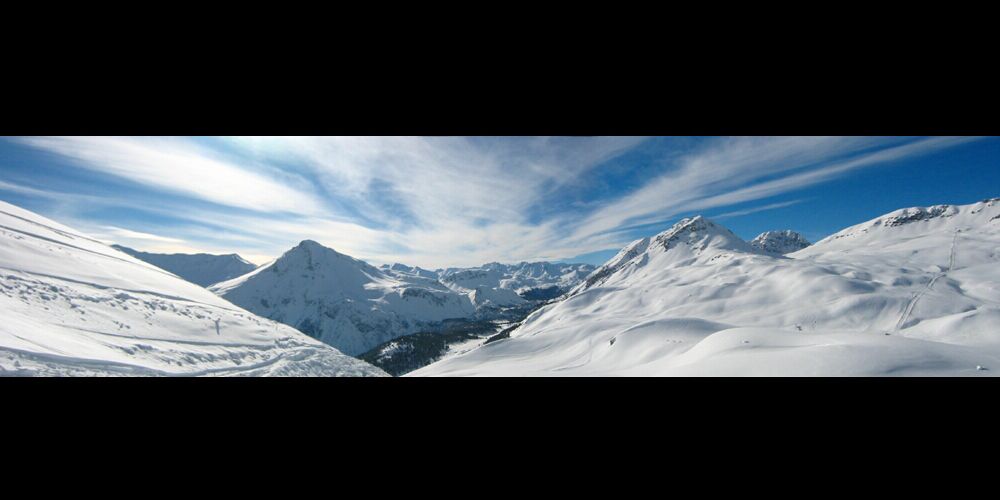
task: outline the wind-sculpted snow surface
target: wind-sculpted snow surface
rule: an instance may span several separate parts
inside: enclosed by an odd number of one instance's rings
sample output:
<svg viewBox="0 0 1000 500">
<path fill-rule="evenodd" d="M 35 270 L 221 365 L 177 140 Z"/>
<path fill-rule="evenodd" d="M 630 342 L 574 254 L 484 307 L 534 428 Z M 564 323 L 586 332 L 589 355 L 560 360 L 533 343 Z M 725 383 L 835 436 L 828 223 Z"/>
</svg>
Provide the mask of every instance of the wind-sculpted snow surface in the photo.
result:
<svg viewBox="0 0 1000 500">
<path fill-rule="evenodd" d="M 0 375 L 97 376 L 143 375 L 148 376 L 238 375 L 243 376 L 278 375 L 336 376 L 385 375 L 381 370 L 343 354 L 284 325 L 261 318 L 218 297 L 207 290 L 98 242 L 72 229 L 12 205 L 0 201 L 0 365 Z"/>
<path fill-rule="evenodd" d="M 706 375 L 994 375 L 1000 367 L 1000 200 L 989 200 L 971 205 L 904 209 L 846 229 L 804 249 L 781 257 L 752 247 L 721 226 L 699 217 L 682 221 L 666 232 L 631 244 L 560 301 L 536 311 L 506 338 L 417 370 L 409 375 Z"/>
<path fill-rule="evenodd" d="M 111 245 L 115 249 L 121 251 L 164 270 L 168 271 L 186 280 L 204 287 L 240 276 L 253 271 L 257 266 L 235 254 L 223 255 L 201 254 L 160 254 L 143 252 L 119 245 Z"/>
</svg>

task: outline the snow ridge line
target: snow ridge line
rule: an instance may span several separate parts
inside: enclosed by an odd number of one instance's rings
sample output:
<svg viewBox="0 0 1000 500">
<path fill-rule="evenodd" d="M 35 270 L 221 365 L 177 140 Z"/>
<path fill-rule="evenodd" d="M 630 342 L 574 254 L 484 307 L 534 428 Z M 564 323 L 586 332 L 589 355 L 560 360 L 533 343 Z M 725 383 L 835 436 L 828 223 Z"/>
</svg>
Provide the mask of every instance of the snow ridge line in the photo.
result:
<svg viewBox="0 0 1000 500">
<path fill-rule="evenodd" d="M 15 229 L 4 225 L 0 225 L 0 229 L 20 234 L 37 239 L 66 248 L 72 248 L 72 249 L 103 257 L 120 261 L 131 265 L 135 265 L 161 273 L 173 277 L 178 277 L 151 264 L 142 265 L 125 259 L 80 247 L 74 245 L 36 234 Z"/>
<path fill-rule="evenodd" d="M 63 236 L 73 239 L 79 238 L 103 245 L 105 244 L 98 240 L 79 234 L 74 234 L 25 218 L 0 209 L 0 214 L 6 215 L 20 220 L 52 231 Z"/>
</svg>

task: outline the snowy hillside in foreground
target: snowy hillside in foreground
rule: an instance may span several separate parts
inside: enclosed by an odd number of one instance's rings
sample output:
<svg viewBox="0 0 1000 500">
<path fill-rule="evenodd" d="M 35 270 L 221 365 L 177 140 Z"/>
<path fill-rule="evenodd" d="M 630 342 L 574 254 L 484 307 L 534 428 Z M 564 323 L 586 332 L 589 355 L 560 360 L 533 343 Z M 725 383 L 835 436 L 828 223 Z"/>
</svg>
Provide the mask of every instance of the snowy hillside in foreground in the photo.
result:
<svg viewBox="0 0 1000 500">
<path fill-rule="evenodd" d="M 783 255 L 801 250 L 811 245 L 801 234 L 788 230 L 784 231 L 769 231 L 759 235 L 749 242 L 750 246 L 761 252 L 773 255 Z"/>
<path fill-rule="evenodd" d="M 284 325 L 260 318 L 215 296 L 207 290 L 114 249 L 62 225 L 15 206 L 0 201 L 0 375 L 94 376 L 109 375 L 300 375 L 333 376 L 386 375 L 379 369 L 343 354 Z"/>
<path fill-rule="evenodd" d="M 359 355 L 392 339 L 419 332 L 437 330 L 446 320 L 491 318 L 512 307 L 530 307 L 533 302 L 518 295 L 518 290 L 530 290 L 540 286 L 557 286 L 560 292 L 574 284 L 592 268 L 587 265 L 551 264 L 543 263 L 514 265 L 490 264 L 481 268 L 433 271 L 397 264 L 376 267 L 308 240 L 287 252 L 274 262 L 244 276 L 214 285 L 210 289 L 226 299 L 257 314 L 290 325 L 351 355 Z"/>
<path fill-rule="evenodd" d="M 537 311 L 507 338 L 417 370 L 409 375 L 954 375 L 996 375 L 1000 367 L 1000 199 L 969 205 L 903 209 L 852 227 L 788 256 L 772 256 L 750 246 L 722 227 L 703 218 L 685 219 L 663 234 L 633 242 L 560 301 Z"/>
<path fill-rule="evenodd" d="M 204 287 L 240 276 L 252 271 L 258 267 L 236 254 L 221 255 L 203 254 L 162 254 L 143 252 L 119 245 L 111 245 L 115 249 L 121 251 L 164 270 L 168 271 L 186 280 Z"/>
</svg>

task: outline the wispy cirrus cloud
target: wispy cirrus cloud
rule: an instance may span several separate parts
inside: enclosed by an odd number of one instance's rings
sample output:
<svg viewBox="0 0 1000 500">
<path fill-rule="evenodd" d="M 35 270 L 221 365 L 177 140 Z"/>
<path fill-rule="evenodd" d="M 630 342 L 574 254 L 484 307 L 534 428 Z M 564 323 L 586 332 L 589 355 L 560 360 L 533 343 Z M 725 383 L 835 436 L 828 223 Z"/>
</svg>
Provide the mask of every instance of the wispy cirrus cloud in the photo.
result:
<svg viewBox="0 0 1000 500">
<path fill-rule="evenodd" d="M 524 217 L 525 210 L 540 201 L 543 196 L 579 179 L 582 174 L 597 165 L 640 144 L 643 139 L 624 137 L 598 138 L 537 138 L 383 137 L 283 137 L 277 138 L 235 139 L 236 144 L 252 144 L 255 151 L 271 151 L 271 157 L 294 157 L 313 173 L 321 186 L 330 196 L 357 204 L 359 211 L 392 227 L 415 225 L 426 227 L 445 227 L 457 221 L 470 221 L 483 225 L 495 222 L 517 222 Z"/>
<path fill-rule="evenodd" d="M 401 261 L 426 267 L 467 266 L 492 261 L 559 259 L 620 246 L 651 225 L 667 223 L 680 214 L 733 206 L 719 217 L 728 218 L 787 207 L 799 202 L 771 198 L 834 179 L 857 170 L 916 157 L 977 140 L 970 138 L 788 137 L 684 139 L 612 137 L 538 138 L 382 137 L 149 138 L 19 138 L 14 141 L 64 158 L 79 168 L 171 195 L 151 199 L 124 191 L 96 197 L 82 186 L 77 193 L 62 193 L 0 180 L 0 190 L 59 201 L 84 228 L 152 250 L 196 247 L 203 251 L 238 252 L 257 261 L 278 255 L 302 239 L 313 239 L 351 255 L 377 262 Z M 764 204 L 746 209 L 738 205 L 757 201 Z M 117 212 L 134 215 L 117 221 Z M 123 210 L 97 210 L 101 205 Z"/>
</svg>

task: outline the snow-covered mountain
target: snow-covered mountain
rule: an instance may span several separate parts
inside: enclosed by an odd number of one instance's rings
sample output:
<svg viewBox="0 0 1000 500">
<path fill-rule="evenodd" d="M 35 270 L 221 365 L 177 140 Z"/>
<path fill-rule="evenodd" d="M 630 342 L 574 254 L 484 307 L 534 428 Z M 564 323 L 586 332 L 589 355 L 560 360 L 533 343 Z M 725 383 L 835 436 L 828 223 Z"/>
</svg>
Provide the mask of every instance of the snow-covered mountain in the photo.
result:
<svg viewBox="0 0 1000 500">
<path fill-rule="evenodd" d="M 759 251 L 773 255 L 783 255 L 801 250 L 812 244 L 800 234 L 790 230 L 783 231 L 770 231 L 762 233 L 750 241 L 750 245 Z"/>
<path fill-rule="evenodd" d="M 0 375 L 100 376 L 105 375 L 308 375 L 325 376 L 348 375 L 386 375 L 381 370 L 346 355 L 291 328 L 257 316 L 222 299 L 203 288 L 117 250 L 72 229 L 5 202 L 0 204 Z"/>
<path fill-rule="evenodd" d="M 452 291 L 434 279 L 410 275 L 404 278 L 325 247 L 313 241 L 305 240 L 275 261 L 248 274 L 213 286 L 211 290 L 228 300 L 258 314 L 295 327 L 304 332 L 351 355 L 360 354 L 379 344 L 400 336 L 416 332 L 447 319 L 469 317 L 476 311 L 468 296 Z"/>
<path fill-rule="evenodd" d="M 163 254 L 143 252 L 119 245 L 111 245 L 117 250 L 121 251 L 164 270 L 168 271 L 186 280 L 204 287 L 240 276 L 254 270 L 257 266 L 247 261 L 236 254 L 221 255 L 205 254 Z"/>
<path fill-rule="evenodd" d="M 478 268 L 431 271 L 398 263 L 376 267 L 311 241 L 304 241 L 274 262 L 246 275 L 214 285 L 211 290 L 230 301 L 262 316 L 290 325 L 351 355 L 359 355 L 381 344 L 401 336 L 438 329 L 446 320 L 469 319 L 491 319 L 502 315 L 510 308 L 529 307 L 537 301 L 521 297 L 517 292 L 534 290 L 539 287 L 558 287 L 560 293 L 577 283 L 593 267 L 581 264 L 524 263 L 515 265 L 491 264 Z"/>
<path fill-rule="evenodd" d="M 1000 198 L 962 206 L 945 205 L 900 210 L 844 230 L 802 250 L 781 257 L 758 250 L 715 223 L 702 218 L 685 219 L 664 233 L 632 243 L 561 300 L 536 311 L 506 338 L 417 370 L 412 375 L 996 375 L 1000 364 Z"/>
</svg>

